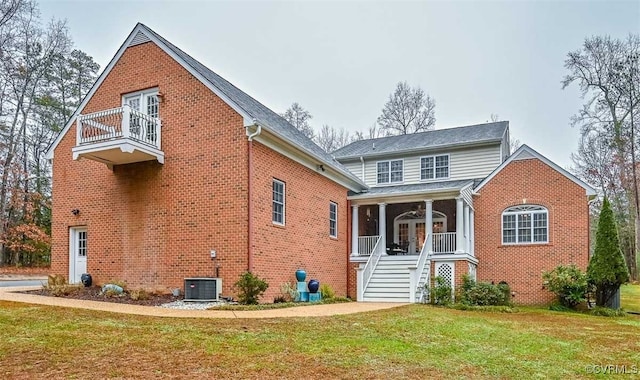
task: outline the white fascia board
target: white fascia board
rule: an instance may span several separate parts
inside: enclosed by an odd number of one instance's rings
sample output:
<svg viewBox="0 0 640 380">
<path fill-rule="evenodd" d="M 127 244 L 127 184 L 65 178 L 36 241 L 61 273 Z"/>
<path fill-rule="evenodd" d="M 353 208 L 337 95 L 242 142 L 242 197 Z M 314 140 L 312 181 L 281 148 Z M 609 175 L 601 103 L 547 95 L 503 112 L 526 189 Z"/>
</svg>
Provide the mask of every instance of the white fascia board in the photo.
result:
<svg viewBox="0 0 640 380">
<path fill-rule="evenodd" d="M 490 181 L 505 167 L 510 163 L 516 160 L 521 154 L 528 153 L 536 159 L 538 159 L 563 175 L 578 185 L 584 188 L 587 196 L 592 197 L 597 194 L 595 189 L 591 186 L 559 166 L 536 151 L 524 143 L 522 146 L 500 165 L 474 189 L 474 193 L 476 193 Z"/>
<path fill-rule="evenodd" d="M 407 197 L 412 197 L 420 195 L 428 196 L 437 195 L 441 195 L 445 199 L 454 198 L 452 197 L 458 196 L 462 188 L 460 187 L 454 187 L 450 188 L 445 188 L 430 190 L 418 190 L 395 193 L 382 193 L 374 194 L 364 193 L 348 196 L 346 199 L 356 201 L 360 200 L 383 199 L 389 199 Z M 466 184 L 463 188 L 467 186 Z"/>
<path fill-rule="evenodd" d="M 232 108 L 242 116 L 244 125 L 247 126 L 255 124 L 254 118 L 229 98 L 222 92 L 182 59 L 178 56 L 165 44 L 161 41 L 143 25 L 138 23 L 130 33 L 109 63 L 105 68 L 73 114 L 59 134 L 50 146 L 45 155 L 48 160 L 54 158 L 54 150 L 74 123 L 76 118 L 81 112 L 127 49 L 138 32 L 142 32 L 154 43 L 183 67 Z"/>
<path fill-rule="evenodd" d="M 278 142 L 279 136 L 272 135 L 278 139 L 270 138 L 271 130 L 266 135 L 264 129 L 267 129 L 262 125 L 263 131 L 260 135 L 256 136 L 253 140 L 258 142 L 292 160 L 329 179 L 352 191 L 362 191 L 362 187 L 358 183 L 343 175 L 328 165 L 322 160 L 312 157 L 312 159 L 306 158 L 303 156 L 307 153 L 297 149 L 295 150 L 291 149 L 292 145 L 290 144 L 283 144 Z M 318 164 L 327 166 L 324 171 L 318 169 Z"/>
</svg>

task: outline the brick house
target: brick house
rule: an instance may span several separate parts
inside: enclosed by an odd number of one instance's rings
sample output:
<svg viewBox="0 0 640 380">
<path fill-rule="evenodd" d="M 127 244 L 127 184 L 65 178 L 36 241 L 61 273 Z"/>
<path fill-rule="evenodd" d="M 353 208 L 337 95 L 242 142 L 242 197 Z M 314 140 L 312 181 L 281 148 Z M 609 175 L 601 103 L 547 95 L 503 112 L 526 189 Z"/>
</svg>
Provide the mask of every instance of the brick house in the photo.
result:
<svg viewBox="0 0 640 380">
<path fill-rule="evenodd" d="M 295 269 L 305 268 L 310 276 L 330 285 L 337 293 L 361 300 L 414 301 L 421 295 L 415 290 L 434 275 L 446 276 L 454 285 L 467 272 L 481 280 L 509 282 L 519 303 L 542 303 L 550 297 L 541 287 L 541 271 L 563 263 L 576 263 L 585 268 L 588 256 L 588 199 L 595 191 L 527 146 L 508 156 L 508 124 L 504 122 L 427 132 L 422 134 L 360 141 L 329 155 L 272 111 L 142 24 L 137 24 L 47 152 L 53 167 L 52 271 L 78 283 L 81 273 L 90 273 L 97 284 L 123 279 L 131 286 L 163 291 L 182 287 L 185 277 L 222 278 L 222 295 L 235 294 L 232 285 L 246 269 L 266 279 L 271 284 L 264 298 L 267 303 L 280 293 L 279 285 L 292 280 Z M 392 272 L 391 281 L 382 275 Z"/>
</svg>

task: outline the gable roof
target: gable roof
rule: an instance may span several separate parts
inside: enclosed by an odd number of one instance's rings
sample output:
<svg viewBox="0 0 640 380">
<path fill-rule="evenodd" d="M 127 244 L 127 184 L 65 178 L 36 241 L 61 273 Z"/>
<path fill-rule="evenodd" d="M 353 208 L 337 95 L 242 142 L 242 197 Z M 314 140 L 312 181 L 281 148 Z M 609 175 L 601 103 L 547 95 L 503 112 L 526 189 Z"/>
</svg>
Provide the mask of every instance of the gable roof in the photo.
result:
<svg viewBox="0 0 640 380">
<path fill-rule="evenodd" d="M 578 185 L 584 188 L 587 196 L 592 197 L 596 196 L 596 190 L 588 184 L 559 166 L 530 147 L 525 144 L 523 144 L 509 157 L 482 181 L 475 187 L 474 192 L 478 191 L 485 185 L 510 163 L 517 160 L 534 159 L 538 159 L 563 175 Z"/>
<path fill-rule="evenodd" d="M 330 167 L 347 179 L 354 189 L 363 189 L 367 187 L 362 181 L 311 140 L 283 118 L 202 64 L 143 24 L 138 23 L 121 46 L 77 109 L 47 151 L 47 158 L 53 158 L 53 153 L 56 147 L 87 103 L 127 48 L 142 43 L 153 42 L 199 80 L 226 103 L 243 117 L 245 126 L 259 125 L 280 139 L 319 161 L 323 165 Z"/>
<path fill-rule="evenodd" d="M 391 153 L 415 151 L 467 145 L 501 141 L 508 129 L 508 121 L 496 122 L 460 127 L 435 130 L 412 134 L 386 137 L 356 141 L 332 153 L 337 159 L 357 158 Z"/>
</svg>

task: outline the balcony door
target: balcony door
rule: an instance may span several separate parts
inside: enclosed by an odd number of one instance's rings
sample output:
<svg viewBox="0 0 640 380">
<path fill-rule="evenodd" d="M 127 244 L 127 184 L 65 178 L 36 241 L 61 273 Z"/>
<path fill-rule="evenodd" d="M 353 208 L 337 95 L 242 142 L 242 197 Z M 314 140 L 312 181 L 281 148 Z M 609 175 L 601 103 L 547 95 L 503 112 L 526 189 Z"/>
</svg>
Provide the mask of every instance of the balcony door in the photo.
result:
<svg viewBox="0 0 640 380">
<path fill-rule="evenodd" d="M 131 109 L 150 117 L 155 118 L 159 118 L 159 106 L 158 93 L 156 89 L 124 95 L 123 98 L 123 105 L 129 105 Z M 146 140 L 155 142 L 157 138 L 156 123 L 139 115 L 140 114 L 133 113 L 130 117 L 129 125 L 130 125 L 132 135 L 139 138 L 144 137 Z"/>
</svg>

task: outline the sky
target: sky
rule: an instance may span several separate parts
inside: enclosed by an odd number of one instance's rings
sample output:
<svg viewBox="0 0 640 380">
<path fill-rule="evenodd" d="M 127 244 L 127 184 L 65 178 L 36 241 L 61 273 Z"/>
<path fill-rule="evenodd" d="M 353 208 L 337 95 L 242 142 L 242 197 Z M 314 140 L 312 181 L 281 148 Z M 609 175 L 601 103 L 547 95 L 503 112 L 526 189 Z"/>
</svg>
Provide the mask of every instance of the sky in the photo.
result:
<svg viewBox="0 0 640 380">
<path fill-rule="evenodd" d="M 509 121 L 511 135 L 565 168 L 571 165 L 570 155 L 578 149 L 579 131 L 570 125 L 570 117 L 578 111 L 584 101 L 576 84 L 562 90 L 561 80 L 569 72 L 563 67 L 568 52 L 580 49 L 585 38 L 602 34 L 623 39 L 630 33 L 640 33 L 640 1 L 415 1 L 411 2 L 263 1 L 73 1 L 39 0 L 42 19 L 66 19 L 77 48 L 92 56 L 102 68 L 106 66 L 137 22 L 141 22 L 274 111 L 281 114 L 295 101 L 313 114 L 311 125 L 318 131 L 324 124 L 353 131 L 366 131 L 376 120 L 397 83 L 403 81 L 421 88 L 436 101 L 436 129 L 484 123 L 490 120 L 492 114 Z"/>
</svg>

